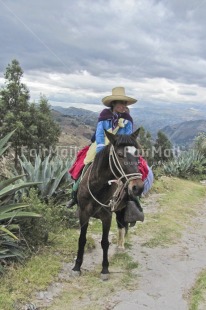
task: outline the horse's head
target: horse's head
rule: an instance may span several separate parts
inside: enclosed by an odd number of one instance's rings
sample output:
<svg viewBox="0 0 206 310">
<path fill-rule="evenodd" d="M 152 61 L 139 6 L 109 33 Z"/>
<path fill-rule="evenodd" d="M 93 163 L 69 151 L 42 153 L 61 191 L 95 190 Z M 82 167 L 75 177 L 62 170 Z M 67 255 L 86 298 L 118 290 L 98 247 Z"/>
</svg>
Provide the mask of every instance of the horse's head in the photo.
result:
<svg viewBox="0 0 206 310">
<path fill-rule="evenodd" d="M 138 168 L 138 162 L 140 146 L 136 140 L 140 130 L 140 128 L 130 135 L 115 135 L 106 131 L 105 133 L 111 144 L 110 149 L 110 167 L 116 177 L 121 178 L 122 181 L 128 183 L 128 193 L 130 197 L 140 196 L 143 191 L 144 187 L 144 183 L 142 180 L 142 176 Z"/>
</svg>

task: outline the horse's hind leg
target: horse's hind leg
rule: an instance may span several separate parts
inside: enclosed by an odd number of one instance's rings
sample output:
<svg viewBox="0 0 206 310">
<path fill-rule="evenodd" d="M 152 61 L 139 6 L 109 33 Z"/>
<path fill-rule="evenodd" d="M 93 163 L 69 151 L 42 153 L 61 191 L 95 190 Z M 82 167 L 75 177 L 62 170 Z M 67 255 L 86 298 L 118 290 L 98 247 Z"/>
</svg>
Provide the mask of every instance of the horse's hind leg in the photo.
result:
<svg viewBox="0 0 206 310">
<path fill-rule="evenodd" d="M 75 262 L 75 265 L 72 270 L 74 271 L 76 275 L 80 275 L 81 271 L 81 266 L 83 261 L 84 249 L 86 242 L 86 236 L 89 220 L 89 216 L 85 214 L 85 212 L 80 209 L 80 215 L 79 215 L 81 231 L 80 230 L 80 235 L 79 239 L 78 248 L 77 258 Z"/>
<path fill-rule="evenodd" d="M 109 240 L 109 231 L 110 231 L 112 215 L 110 214 L 108 214 L 108 216 L 106 218 L 102 219 L 102 228 L 103 230 L 101 244 L 103 251 L 103 256 L 102 267 L 101 276 L 102 280 L 108 280 L 109 276 L 109 269 L 108 271 L 109 263 L 108 258 Z"/>
</svg>

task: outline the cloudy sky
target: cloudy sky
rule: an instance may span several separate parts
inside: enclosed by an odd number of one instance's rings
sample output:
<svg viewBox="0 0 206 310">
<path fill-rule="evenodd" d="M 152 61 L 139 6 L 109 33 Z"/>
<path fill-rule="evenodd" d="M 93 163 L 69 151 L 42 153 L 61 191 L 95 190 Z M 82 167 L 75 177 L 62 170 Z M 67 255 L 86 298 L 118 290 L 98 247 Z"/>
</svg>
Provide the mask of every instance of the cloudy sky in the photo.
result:
<svg viewBox="0 0 206 310">
<path fill-rule="evenodd" d="M 29 88 L 32 100 L 38 101 L 40 93 L 46 95 L 52 105 L 71 106 L 87 108 L 95 111 L 101 109 L 101 98 L 111 93 L 111 89 L 116 86 L 125 86 L 127 94 L 139 99 L 137 105 L 147 103 L 155 104 L 159 102 L 170 103 L 206 104 L 206 37 L 205 33 L 206 25 L 206 0 L 77 0 L 17 0 L 0 0 L 0 85 L 4 84 L 4 74 L 6 67 L 14 58 L 18 60 L 24 72 L 24 81 Z"/>
</svg>

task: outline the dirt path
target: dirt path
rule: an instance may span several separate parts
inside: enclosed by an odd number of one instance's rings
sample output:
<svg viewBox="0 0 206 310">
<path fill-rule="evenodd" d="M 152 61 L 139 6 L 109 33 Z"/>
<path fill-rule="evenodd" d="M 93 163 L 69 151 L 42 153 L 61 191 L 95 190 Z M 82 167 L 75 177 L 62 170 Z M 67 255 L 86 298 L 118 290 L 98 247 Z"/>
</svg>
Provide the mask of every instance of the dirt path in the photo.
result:
<svg viewBox="0 0 206 310">
<path fill-rule="evenodd" d="M 134 310 L 132 309 L 139 310 L 166 310 L 184 310 L 188 309 L 188 302 L 187 304 L 189 290 L 193 285 L 198 274 L 202 269 L 206 267 L 206 204 L 200 207 L 197 218 L 194 219 L 192 226 L 187 228 L 180 242 L 177 244 L 168 248 L 150 248 L 142 247 L 140 240 L 136 235 L 133 239 L 133 247 L 130 254 L 136 258 L 140 264 L 138 272 L 140 278 L 138 287 L 135 291 L 131 292 L 124 290 L 113 296 L 110 302 L 117 305 L 109 309 L 120 310 Z"/>
<path fill-rule="evenodd" d="M 205 204 L 198 207 L 198 216 L 192 221 L 192 225 L 186 228 L 180 241 L 175 245 L 165 248 L 158 247 L 154 248 L 150 248 L 143 246 L 144 240 L 135 235 L 132 238 L 132 248 L 128 250 L 134 261 L 139 263 L 139 267 L 135 272 L 138 278 L 132 291 L 122 290 L 117 293 L 109 294 L 106 300 L 101 298 L 97 301 L 95 309 L 108 310 L 135 310 L 188 310 L 188 297 L 189 291 L 193 285 L 199 272 L 206 267 L 206 201 Z M 59 281 L 53 284 L 44 292 L 37 292 L 35 303 L 37 309 L 44 309 L 51 305 L 56 298 L 61 298 L 61 292 L 65 290 L 69 292 L 71 288 L 71 283 L 79 285 L 79 280 L 71 281 L 71 268 L 73 264 L 64 264 L 62 271 L 59 275 Z M 102 256 L 102 252 L 100 244 L 101 236 L 93 235 L 97 245 L 93 251 L 85 256 L 83 267 L 83 274 L 89 270 L 89 272 L 101 263 Z M 158 197 L 151 195 L 146 201 L 145 213 L 157 212 L 159 210 L 154 202 Z M 67 305 L 67 310 L 89 307 L 92 299 L 89 296 L 85 299 L 77 300 L 74 306 Z M 112 244 L 110 248 L 110 256 L 116 252 L 116 245 Z M 51 309 L 63 310 L 62 306 L 57 302 L 56 306 Z M 110 269 L 112 282 L 116 276 Z M 151 209 L 151 200 L 153 206 Z M 67 283 L 68 280 L 73 282 Z"/>
</svg>

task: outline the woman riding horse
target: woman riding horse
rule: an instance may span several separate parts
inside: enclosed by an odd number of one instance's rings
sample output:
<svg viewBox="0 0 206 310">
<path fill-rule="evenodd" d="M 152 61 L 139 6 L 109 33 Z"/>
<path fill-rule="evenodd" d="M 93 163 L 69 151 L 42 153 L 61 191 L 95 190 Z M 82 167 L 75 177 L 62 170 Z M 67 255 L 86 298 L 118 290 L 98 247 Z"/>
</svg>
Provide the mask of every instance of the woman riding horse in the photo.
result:
<svg viewBox="0 0 206 310">
<path fill-rule="evenodd" d="M 136 196 L 140 196 L 144 188 L 144 183 L 142 180 L 142 175 L 138 169 L 138 151 L 139 147 L 136 138 L 140 129 L 130 135 L 115 135 L 106 131 L 104 132 L 111 143 L 96 154 L 93 164 L 87 170 L 83 176 L 80 183 L 77 198 L 79 209 L 79 216 L 81 232 L 80 233 L 77 257 L 73 271 L 75 275 L 79 275 L 81 266 L 83 261 L 84 249 L 86 242 L 86 236 L 90 216 L 102 220 L 102 237 L 101 244 L 103 251 L 103 258 L 101 275 L 104 280 L 108 278 L 109 270 L 108 254 L 109 242 L 108 238 L 111 225 L 112 213 L 116 212 L 116 218 L 119 229 L 119 235 L 121 238 L 119 245 L 123 247 L 123 238 L 128 226 L 126 219 L 128 215 L 127 212 L 130 208 L 126 208 L 128 201 L 135 198 Z M 143 218 L 143 213 L 137 208 L 139 213 L 138 216 Z"/>
<path fill-rule="evenodd" d="M 119 231 L 119 245 L 123 247 L 125 231 L 128 227 L 128 222 L 134 222 L 137 220 L 143 221 L 144 217 L 142 210 L 137 198 L 145 189 L 145 184 L 149 184 L 147 191 L 151 186 L 151 182 L 144 183 L 150 171 L 151 171 L 145 161 L 139 156 L 138 150 L 139 148 L 136 140 L 139 130 L 133 133 L 133 121 L 130 115 L 126 111 L 128 105 L 134 104 L 137 100 L 125 95 L 125 91 L 123 87 L 117 87 L 112 90 L 112 95 L 102 99 L 104 105 L 110 108 L 104 109 L 101 113 L 98 122 L 95 139 L 96 141 L 95 152 L 96 156 L 86 156 L 85 164 L 94 159 L 93 163 L 82 177 L 78 190 L 76 199 L 70 202 L 69 207 L 77 203 L 79 207 L 79 214 L 81 230 L 79 241 L 79 247 L 76 262 L 73 271 L 78 274 L 83 261 L 84 247 L 86 243 L 86 236 L 89 219 L 91 217 L 99 218 L 102 222 L 103 231 L 101 244 L 103 250 L 102 275 L 108 278 L 108 251 L 109 245 L 108 236 L 111 224 L 112 212 L 116 212 L 116 218 Z"/>
</svg>

